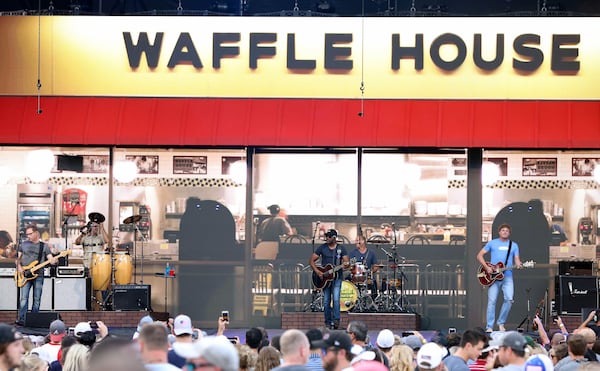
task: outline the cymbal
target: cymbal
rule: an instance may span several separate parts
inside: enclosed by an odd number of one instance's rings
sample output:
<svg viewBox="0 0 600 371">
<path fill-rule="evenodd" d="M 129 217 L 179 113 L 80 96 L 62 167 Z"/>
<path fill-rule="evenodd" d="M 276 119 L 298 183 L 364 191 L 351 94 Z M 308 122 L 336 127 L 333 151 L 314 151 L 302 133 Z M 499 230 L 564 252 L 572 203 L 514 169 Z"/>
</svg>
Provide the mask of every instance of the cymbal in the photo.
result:
<svg viewBox="0 0 600 371">
<path fill-rule="evenodd" d="M 123 220 L 123 224 L 130 224 L 139 222 L 142 218 L 141 215 L 133 215 L 129 217 L 128 217 Z"/>
<path fill-rule="evenodd" d="M 88 217 L 91 222 L 98 223 L 102 223 L 105 221 L 105 217 L 101 213 L 95 212 L 93 212 L 89 214 Z"/>
</svg>

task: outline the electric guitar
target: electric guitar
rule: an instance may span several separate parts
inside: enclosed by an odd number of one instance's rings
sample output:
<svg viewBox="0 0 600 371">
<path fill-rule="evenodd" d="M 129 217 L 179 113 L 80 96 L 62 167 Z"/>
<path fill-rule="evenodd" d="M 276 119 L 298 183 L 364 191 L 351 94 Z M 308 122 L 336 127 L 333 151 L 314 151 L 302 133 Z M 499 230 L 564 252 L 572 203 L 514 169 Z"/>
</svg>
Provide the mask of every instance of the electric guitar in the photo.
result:
<svg viewBox="0 0 600 371">
<path fill-rule="evenodd" d="M 332 264 L 329 264 L 324 267 L 316 267 L 323 275 L 322 279 L 317 273 L 313 271 L 312 278 L 313 285 L 318 289 L 321 289 L 326 286 L 329 282 L 333 280 L 336 272 L 344 267 L 343 262 L 342 264 L 334 267 Z M 353 265 L 356 261 L 356 258 L 352 258 L 349 263 L 349 266 Z"/>
<path fill-rule="evenodd" d="M 36 264 L 38 263 L 37 259 L 28 265 L 23 267 L 23 272 L 15 271 L 14 278 L 16 283 L 19 288 L 23 287 L 27 282 L 36 278 L 40 275 L 36 272 L 50 263 L 49 259 L 43 262 L 44 263 Z M 66 250 L 57 255 L 58 258 L 68 256 L 71 252 L 71 250 Z"/>
<path fill-rule="evenodd" d="M 487 266 L 492 268 L 493 272 L 492 273 L 488 273 L 484 270 L 484 266 L 480 265 L 479 267 L 477 276 L 481 285 L 485 286 L 489 286 L 495 282 L 504 279 L 504 271 L 511 270 L 516 267 L 505 267 L 501 261 L 496 264 L 492 264 L 486 261 Z M 522 263 L 523 268 L 533 268 L 536 263 L 532 260 Z"/>
</svg>

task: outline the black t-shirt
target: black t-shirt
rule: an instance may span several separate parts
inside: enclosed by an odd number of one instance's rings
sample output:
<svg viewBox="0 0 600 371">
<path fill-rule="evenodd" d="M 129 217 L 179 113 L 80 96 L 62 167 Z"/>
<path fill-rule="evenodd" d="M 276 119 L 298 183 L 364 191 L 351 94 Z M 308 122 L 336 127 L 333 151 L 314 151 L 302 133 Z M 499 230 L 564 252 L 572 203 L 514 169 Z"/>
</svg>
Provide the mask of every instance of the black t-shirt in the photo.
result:
<svg viewBox="0 0 600 371">
<path fill-rule="evenodd" d="M 342 264 L 343 257 L 348 255 L 346 248 L 342 245 L 336 245 L 335 249 L 330 249 L 326 243 L 321 245 L 315 250 L 315 254 L 321 257 L 321 266 L 325 266 L 329 264 L 335 267 Z M 342 270 L 338 270 L 336 273 L 336 279 L 341 278 L 342 276 Z"/>
</svg>

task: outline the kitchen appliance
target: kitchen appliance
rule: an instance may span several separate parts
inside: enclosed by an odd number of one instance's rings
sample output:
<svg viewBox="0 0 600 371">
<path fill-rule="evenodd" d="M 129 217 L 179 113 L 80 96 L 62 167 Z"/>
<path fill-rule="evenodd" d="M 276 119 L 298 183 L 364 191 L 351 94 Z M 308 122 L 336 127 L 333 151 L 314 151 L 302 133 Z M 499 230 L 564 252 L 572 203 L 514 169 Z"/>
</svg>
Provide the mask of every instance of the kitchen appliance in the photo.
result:
<svg viewBox="0 0 600 371">
<path fill-rule="evenodd" d="M 17 191 L 18 195 L 17 200 L 17 209 L 18 213 L 17 218 L 19 234 L 19 238 L 22 242 L 26 239 L 25 232 L 27 225 L 32 224 L 36 225 L 40 233 L 40 238 L 46 242 L 54 233 L 54 206 L 55 192 L 51 185 L 39 184 L 27 184 L 23 185 L 18 185 Z"/>
<path fill-rule="evenodd" d="M 590 235 L 592 234 L 593 228 L 593 222 L 591 218 L 589 217 L 583 217 L 579 219 L 578 225 L 579 235 L 581 238 L 581 244 L 586 245 L 591 245 L 592 243 L 590 239 Z"/>
</svg>

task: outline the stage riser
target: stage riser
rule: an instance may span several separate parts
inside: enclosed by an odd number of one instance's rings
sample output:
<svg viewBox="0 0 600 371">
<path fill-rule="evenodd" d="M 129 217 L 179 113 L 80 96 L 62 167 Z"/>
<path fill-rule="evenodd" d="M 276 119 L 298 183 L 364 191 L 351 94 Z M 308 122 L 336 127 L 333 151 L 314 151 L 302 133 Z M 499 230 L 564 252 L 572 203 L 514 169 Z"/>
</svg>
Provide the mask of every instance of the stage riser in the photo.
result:
<svg viewBox="0 0 600 371">
<path fill-rule="evenodd" d="M 62 319 L 68 327 L 74 327 L 78 322 L 95 321 L 103 321 L 108 327 L 123 328 L 128 328 L 137 327 L 140 319 L 147 314 L 155 316 L 163 313 L 154 312 L 152 313 L 145 311 L 62 311 L 57 311 Z M 16 318 L 16 311 L 0 311 L 0 322 L 11 324 L 13 324 Z"/>
<path fill-rule="evenodd" d="M 380 330 L 385 328 L 399 330 L 420 329 L 420 315 L 411 313 L 341 313 L 340 329 L 345 329 L 350 321 L 357 320 L 364 321 L 370 330 Z M 291 312 L 287 313 L 282 313 L 282 329 L 303 329 L 318 328 L 324 326 L 324 317 L 322 312 Z"/>
</svg>

